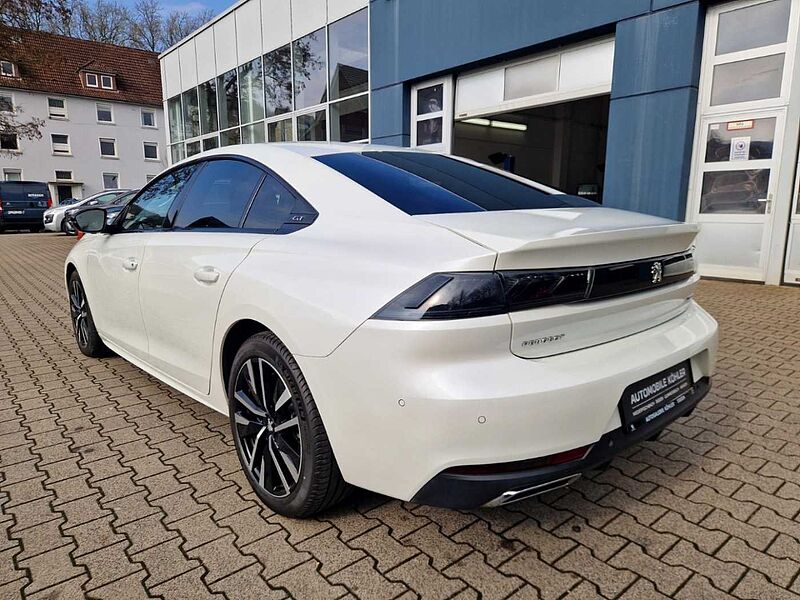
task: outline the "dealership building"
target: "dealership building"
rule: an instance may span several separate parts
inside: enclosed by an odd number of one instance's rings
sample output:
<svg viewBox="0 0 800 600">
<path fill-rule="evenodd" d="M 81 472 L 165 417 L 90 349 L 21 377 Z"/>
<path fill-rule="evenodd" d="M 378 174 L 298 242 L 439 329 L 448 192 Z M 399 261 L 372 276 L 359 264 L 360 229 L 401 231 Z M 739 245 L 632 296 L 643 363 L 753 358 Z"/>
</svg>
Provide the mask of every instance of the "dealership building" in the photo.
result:
<svg viewBox="0 0 800 600">
<path fill-rule="evenodd" d="M 737 0 L 729 3 L 687 0 L 243 0 L 161 55 L 163 91 L 169 124 L 169 155 L 172 162 L 211 148 L 232 144 L 290 140 L 366 142 L 442 150 L 506 169 L 603 204 L 702 224 L 696 250 L 703 275 L 771 283 L 800 283 L 800 207 L 798 203 L 798 130 L 800 126 L 800 82 L 796 61 L 800 0 Z"/>
</svg>

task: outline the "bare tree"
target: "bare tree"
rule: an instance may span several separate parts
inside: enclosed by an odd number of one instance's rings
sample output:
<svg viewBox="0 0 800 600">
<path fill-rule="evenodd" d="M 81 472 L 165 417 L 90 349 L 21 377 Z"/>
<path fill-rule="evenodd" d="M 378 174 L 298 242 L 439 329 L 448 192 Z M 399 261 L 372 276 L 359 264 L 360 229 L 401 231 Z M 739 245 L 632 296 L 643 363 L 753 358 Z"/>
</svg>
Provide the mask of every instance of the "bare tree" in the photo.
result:
<svg viewBox="0 0 800 600">
<path fill-rule="evenodd" d="M 131 28 L 131 45 L 145 50 L 158 51 L 163 49 L 163 43 L 164 19 L 162 15 L 162 9 L 159 0 L 138 0 L 133 10 Z"/>
<path fill-rule="evenodd" d="M 130 15 L 127 9 L 113 0 L 95 0 L 93 5 L 83 2 L 79 4 L 77 11 L 79 37 L 88 40 L 119 45 L 125 45 L 129 43 L 130 37 Z"/>
</svg>

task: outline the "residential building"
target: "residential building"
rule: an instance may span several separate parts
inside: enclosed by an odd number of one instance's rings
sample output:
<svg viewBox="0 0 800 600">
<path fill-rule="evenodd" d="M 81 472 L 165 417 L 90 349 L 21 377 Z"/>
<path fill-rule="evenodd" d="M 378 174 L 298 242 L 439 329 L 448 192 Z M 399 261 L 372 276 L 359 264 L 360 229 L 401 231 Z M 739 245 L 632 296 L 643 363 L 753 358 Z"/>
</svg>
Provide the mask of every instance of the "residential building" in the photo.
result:
<svg viewBox="0 0 800 600">
<path fill-rule="evenodd" d="M 500 167 L 608 205 L 702 224 L 696 251 L 702 274 L 769 283 L 800 283 L 800 212 L 797 176 L 800 106 L 797 52 L 800 0 L 569 0 L 243 0 L 160 56 L 169 121 L 172 161 L 214 146 L 242 142 L 327 139 L 418 147 L 447 151 Z"/>
<path fill-rule="evenodd" d="M 1 133 L 0 173 L 5 180 L 43 181 L 49 184 L 54 203 L 70 197 L 81 198 L 105 189 L 141 187 L 166 166 L 166 139 L 158 58 L 155 53 L 39 32 L 18 31 L 21 41 L 31 59 L 21 65 L 0 59 L 0 111 L 18 112 L 22 122 L 36 116 L 44 122 L 39 139 L 21 139 Z"/>
</svg>

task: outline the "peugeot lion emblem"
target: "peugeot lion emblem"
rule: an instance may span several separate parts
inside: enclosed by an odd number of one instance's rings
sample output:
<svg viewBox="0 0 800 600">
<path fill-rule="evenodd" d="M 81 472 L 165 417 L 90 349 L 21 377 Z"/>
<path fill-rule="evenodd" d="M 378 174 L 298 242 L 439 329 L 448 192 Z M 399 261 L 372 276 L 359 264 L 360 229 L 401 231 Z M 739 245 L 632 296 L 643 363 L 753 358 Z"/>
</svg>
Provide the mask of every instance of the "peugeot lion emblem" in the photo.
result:
<svg viewBox="0 0 800 600">
<path fill-rule="evenodd" d="M 661 262 L 654 262 L 651 268 L 651 280 L 653 284 L 658 284 L 662 282 L 663 278 L 663 266 Z"/>
</svg>

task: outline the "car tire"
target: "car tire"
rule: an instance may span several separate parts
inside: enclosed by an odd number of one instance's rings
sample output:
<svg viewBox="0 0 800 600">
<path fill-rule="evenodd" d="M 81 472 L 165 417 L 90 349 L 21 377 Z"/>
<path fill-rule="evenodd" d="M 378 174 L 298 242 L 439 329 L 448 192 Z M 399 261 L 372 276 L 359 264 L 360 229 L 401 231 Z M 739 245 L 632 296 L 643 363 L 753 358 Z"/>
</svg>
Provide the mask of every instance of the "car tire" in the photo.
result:
<svg viewBox="0 0 800 600">
<path fill-rule="evenodd" d="M 65 220 L 64 221 L 63 218 L 60 226 L 61 232 L 65 234 L 65 235 L 69 235 L 69 233 L 68 233 Z"/>
<path fill-rule="evenodd" d="M 291 517 L 309 517 L 338 503 L 346 497 L 349 487 L 342 477 L 321 418 L 310 390 L 294 357 L 271 331 L 253 335 L 241 346 L 234 359 L 228 383 L 228 392 L 230 423 L 238 457 L 248 480 L 261 501 L 277 513 Z"/>
<path fill-rule="evenodd" d="M 96 329 L 82 282 L 77 271 L 73 271 L 69 277 L 68 293 L 70 306 L 70 313 L 74 336 L 79 349 L 84 355 L 94 358 L 109 356 L 111 352 L 102 341 Z"/>
</svg>

